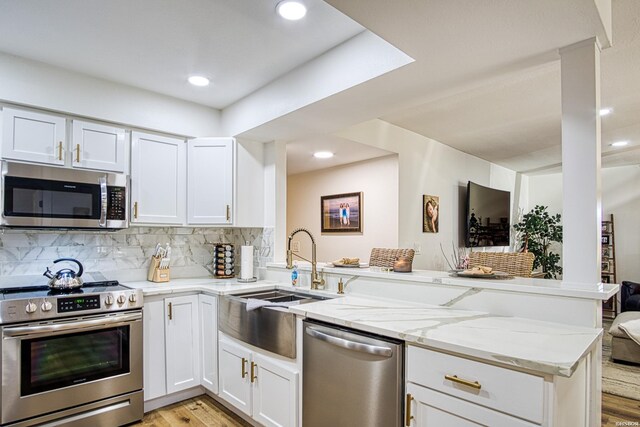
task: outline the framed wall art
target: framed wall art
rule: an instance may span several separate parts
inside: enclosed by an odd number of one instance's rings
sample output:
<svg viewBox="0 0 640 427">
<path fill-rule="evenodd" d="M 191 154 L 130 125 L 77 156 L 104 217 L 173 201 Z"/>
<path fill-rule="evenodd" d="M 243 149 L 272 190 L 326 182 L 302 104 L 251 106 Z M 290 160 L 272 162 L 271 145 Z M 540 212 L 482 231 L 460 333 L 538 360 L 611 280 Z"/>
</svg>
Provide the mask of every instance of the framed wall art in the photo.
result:
<svg viewBox="0 0 640 427">
<path fill-rule="evenodd" d="M 355 193 L 350 193 L 331 195 L 321 197 L 321 233 L 339 233 L 343 232 L 358 233 L 362 233 L 363 205 L 363 192 L 357 192 Z"/>
<path fill-rule="evenodd" d="M 439 229 L 439 211 L 440 207 L 439 200 L 439 196 L 423 195 L 423 200 L 422 204 L 423 210 L 422 216 L 423 220 L 423 232 L 428 233 L 438 233 Z"/>
</svg>

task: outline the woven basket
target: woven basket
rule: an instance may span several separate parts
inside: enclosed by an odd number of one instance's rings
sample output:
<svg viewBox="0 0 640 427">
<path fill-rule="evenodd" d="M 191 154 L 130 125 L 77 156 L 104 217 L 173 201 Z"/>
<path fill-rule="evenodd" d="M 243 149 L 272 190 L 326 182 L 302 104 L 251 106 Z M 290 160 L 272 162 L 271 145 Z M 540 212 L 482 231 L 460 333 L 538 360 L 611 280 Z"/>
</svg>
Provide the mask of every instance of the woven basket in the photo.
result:
<svg viewBox="0 0 640 427">
<path fill-rule="evenodd" d="M 469 255 L 469 268 L 477 266 L 485 266 L 490 267 L 495 270 L 507 273 L 512 276 L 525 277 L 531 277 L 532 270 L 535 257 L 533 253 L 529 252 L 506 253 L 492 252 L 471 252 Z"/>
<path fill-rule="evenodd" d="M 412 263 L 414 257 L 415 251 L 412 249 L 399 249 L 377 248 L 373 248 L 371 252 L 369 263 L 370 266 L 392 268 L 394 264 L 394 261 L 400 257 L 405 257 L 409 259 L 410 263 Z"/>
</svg>

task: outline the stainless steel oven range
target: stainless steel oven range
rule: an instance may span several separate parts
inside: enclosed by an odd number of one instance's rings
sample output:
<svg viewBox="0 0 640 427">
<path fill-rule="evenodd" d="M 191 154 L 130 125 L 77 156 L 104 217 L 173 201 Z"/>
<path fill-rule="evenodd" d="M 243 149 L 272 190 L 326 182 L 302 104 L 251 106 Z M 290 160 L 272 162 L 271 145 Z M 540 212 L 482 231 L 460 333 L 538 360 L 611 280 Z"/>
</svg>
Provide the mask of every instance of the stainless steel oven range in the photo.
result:
<svg viewBox="0 0 640 427">
<path fill-rule="evenodd" d="M 0 425 L 5 426 L 118 426 L 141 419 L 143 415 L 142 322 L 142 292 L 121 286 L 117 281 L 85 283 L 82 288 L 69 292 L 51 291 L 48 286 L 2 289 L 0 296 L 1 364 L 0 372 L 2 388 L 0 412 Z"/>
</svg>

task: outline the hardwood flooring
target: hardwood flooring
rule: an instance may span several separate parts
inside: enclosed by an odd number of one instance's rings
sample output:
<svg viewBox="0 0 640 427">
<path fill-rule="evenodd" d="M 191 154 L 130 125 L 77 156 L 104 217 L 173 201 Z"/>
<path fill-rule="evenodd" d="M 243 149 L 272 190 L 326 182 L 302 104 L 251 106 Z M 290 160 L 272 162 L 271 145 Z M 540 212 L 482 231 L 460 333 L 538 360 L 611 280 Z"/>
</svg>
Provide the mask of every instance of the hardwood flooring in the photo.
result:
<svg viewBox="0 0 640 427">
<path fill-rule="evenodd" d="M 130 425 L 134 426 L 157 427 L 184 426 L 199 427 L 203 426 L 220 427 L 251 427 L 248 423 L 225 408 L 206 395 L 202 395 L 188 400 L 147 413 L 141 422 Z M 632 425 L 636 422 L 640 423 L 640 400 L 635 400 L 604 393 L 603 397 L 602 418 L 602 427 L 614 427 L 624 425 Z"/>
<path fill-rule="evenodd" d="M 611 427 L 627 425 L 639 425 L 634 423 L 640 423 L 640 400 L 635 400 L 610 394 L 603 393 L 602 406 L 602 427 Z"/>
<path fill-rule="evenodd" d="M 132 426 L 157 427 L 189 426 L 194 427 L 251 427 L 251 425 L 216 402 L 208 396 L 202 395 L 195 398 L 187 400 L 165 407 L 155 410 L 146 414 L 141 422 L 129 425 Z"/>
</svg>

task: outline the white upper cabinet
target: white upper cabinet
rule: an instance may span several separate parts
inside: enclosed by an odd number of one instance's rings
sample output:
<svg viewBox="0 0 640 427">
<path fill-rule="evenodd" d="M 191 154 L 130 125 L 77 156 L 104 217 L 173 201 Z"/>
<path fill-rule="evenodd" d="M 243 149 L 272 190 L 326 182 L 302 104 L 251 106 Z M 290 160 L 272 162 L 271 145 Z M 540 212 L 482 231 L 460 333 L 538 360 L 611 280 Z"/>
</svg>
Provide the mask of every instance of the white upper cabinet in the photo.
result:
<svg viewBox="0 0 640 427">
<path fill-rule="evenodd" d="M 233 219 L 234 149 L 234 138 L 200 138 L 188 141 L 187 156 L 188 171 L 187 224 L 233 224 Z"/>
<path fill-rule="evenodd" d="M 128 173 L 126 165 L 126 158 L 125 151 L 127 147 L 125 138 L 126 134 L 125 130 L 120 128 L 75 120 L 73 120 L 73 138 L 70 146 L 72 158 L 71 165 L 75 168 L 89 169 L 122 173 Z"/>
<path fill-rule="evenodd" d="M 132 132 L 131 183 L 131 204 L 133 212 L 130 217 L 132 223 L 184 224 L 186 215 L 186 145 L 184 140 L 137 132 Z"/>
<path fill-rule="evenodd" d="M 66 121 L 64 117 L 7 108 L 3 108 L 2 155 L 2 159 L 14 160 L 61 166 L 65 164 L 64 160 L 66 145 Z"/>
</svg>

